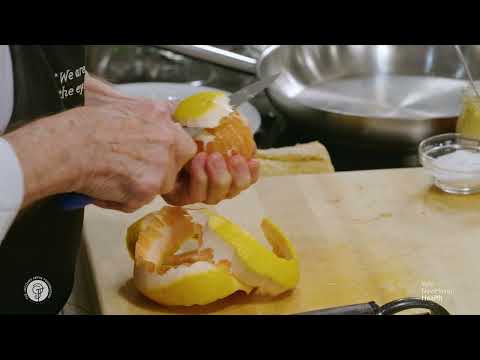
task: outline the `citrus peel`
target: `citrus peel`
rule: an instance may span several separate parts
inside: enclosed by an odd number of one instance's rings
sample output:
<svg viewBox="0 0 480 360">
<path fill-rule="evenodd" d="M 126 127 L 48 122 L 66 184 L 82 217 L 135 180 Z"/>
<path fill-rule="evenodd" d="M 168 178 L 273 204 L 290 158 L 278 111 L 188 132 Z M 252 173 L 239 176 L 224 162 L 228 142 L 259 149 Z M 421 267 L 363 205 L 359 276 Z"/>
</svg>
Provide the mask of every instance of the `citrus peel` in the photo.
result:
<svg viewBox="0 0 480 360">
<path fill-rule="evenodd" d="M 210 154 L 216 152 L 220 153 L 226 157 L 236 154 L 240 154 L 247 159 L 252 159 L 256 151 L 256 146 L 252 132 L 247 121 L 239 112 L 234 110 L 230 105 L 228 96 L 224 93 L 219 91 L 205 91 L 199 92 L 180 101 L 173 115 L 174 120 L 181 124 L 186 130 L 193 129 L 200 130 L 192 135 L 198 147 L 198 152 L 206 152 Z"/>
<path fill-rule="evenodd" d="M 160 304 L 170 306 L 181 306 L 204 305 L 217 301 L 239 291 L 249 294 L 254 291 L 261 295 L 275 296 L 295 288 L 299 280 L 299 267 L 298 260 L 294 247 L 284 233 L 268 219 L 263 220 L 261 226 L 264 233 L 273 250 L 271 251 L 261 244 L 250 234 L 234 223 L 210 210 L 201 211 L 200 220 L 194 219 L 188 211 L 179 207 L 166 206 L 159 211 L 147 215 L 130 226 L 127 232 L 127 247 L 134 262 L 134 282 L 136 287 L 143 295 Z M 187 244 L 194 248 L 187 249 Z"/>
</svg>

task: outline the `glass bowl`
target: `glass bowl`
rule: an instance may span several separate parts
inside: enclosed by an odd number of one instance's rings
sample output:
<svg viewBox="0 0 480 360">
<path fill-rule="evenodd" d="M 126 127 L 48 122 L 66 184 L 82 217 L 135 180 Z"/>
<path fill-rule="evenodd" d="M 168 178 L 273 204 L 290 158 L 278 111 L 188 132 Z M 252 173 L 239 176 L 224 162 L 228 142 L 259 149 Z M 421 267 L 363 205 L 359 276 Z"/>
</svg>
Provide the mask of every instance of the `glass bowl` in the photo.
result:
<svg viewBox="0 0 480 360">
<path fill-rule="evenodd" d="M 448 193 L 466 195 L 480 192 L 480 140 L 466 137 L 458 133 L 449 133 L 431 137 L 422 141 L 419 146 L 419 156 L 421 164 L 430 174 L 434 179 L 435 186 Z"/>
</svg>

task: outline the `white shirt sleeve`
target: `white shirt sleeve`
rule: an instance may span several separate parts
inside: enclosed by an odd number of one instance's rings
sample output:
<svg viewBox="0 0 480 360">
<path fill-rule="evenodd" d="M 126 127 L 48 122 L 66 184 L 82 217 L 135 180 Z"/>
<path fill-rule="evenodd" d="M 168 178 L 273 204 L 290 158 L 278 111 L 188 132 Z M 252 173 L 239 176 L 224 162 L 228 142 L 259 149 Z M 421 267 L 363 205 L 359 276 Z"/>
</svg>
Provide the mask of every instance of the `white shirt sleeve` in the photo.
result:
<svg viewBox="0 0 480 360">
<path fill-rule="evenodd" d="M 24 185 L 23 172 L 19 161 L 12 146 L 5 140 L 0 137 L 0 244 L 8 231 L 20 208 L 23 201 L 24 193 Z"/>
<path fill-rule="evenodd" d="M 23 173 L 20 164 L 12 146 L 5 140 L 0 137 L 0 245 L 17 214 L 23 201 L 24 191 L 24 184 Z M 0 136 L 10 120 L 13 107 L 14 84 L 13 83 L 13 71 L 10 52 L 8 45 L 0 45 Z"/>
</svg>

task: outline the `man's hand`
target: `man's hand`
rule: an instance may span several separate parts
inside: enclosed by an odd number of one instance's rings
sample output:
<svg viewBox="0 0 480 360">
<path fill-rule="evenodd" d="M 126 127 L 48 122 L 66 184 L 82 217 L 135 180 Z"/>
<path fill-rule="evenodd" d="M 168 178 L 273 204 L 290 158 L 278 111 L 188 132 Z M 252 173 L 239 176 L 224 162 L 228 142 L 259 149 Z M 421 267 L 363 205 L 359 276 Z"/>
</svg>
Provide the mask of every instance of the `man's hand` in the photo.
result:
<svg viewBox="0 0 480 360">
<path fill-rule="evenodd" d="M 247 161 L 240 156 L 234 156 L 226 160 L 219 154 L 198 154 L 181 173 L 172 192 L 163 196 L 166 201 L 172 205 L 186 205 L 196 203 L 216 204 L 227 198 L 233 198 L 256 182 L 259 176 L 259 163 L 255 160 Z M 114 89 L 108 84 L 87 74 L 85 83 L 86 89 L 86 106 L 98 106 L 131 100 L 139 100 L 122 94 Z M 169 102 L 164 104 L 172 114 L 177 104 Z"/>
<path fill-rule="evenodd" d="M 94 151 L 91 155 L 94 170 L 90 171 L 76 191 L 89 195 L 99 200 L 95 203 L 99 206 L 129 212 L 134 211 L 149 203 L 158 195 L 167 194 L 173 190 L 179 173 L 188 161 L 195 155 L 197 148 L 190 136 L 176 123 L 172 120 L 169 105 L 165 103 L 141 100 L 122 107 L 119 103 L 111 105 L 110 111 L 117 111 L 126 112 L 126 117 L 121 119 L 117 127 L 105 124 L 96 127 L 95 132 L 91 132 L 91 138 L 95 143 Z M 104 194 L 105 187 L 109 189 L 108 195 Z"/>
<path fill-rule="evenodd" d="M 23 169 L 25 181 L 25 193 L 24 206 L 44 197 L 60 193 L 76 192 L 85 194 L 97 200 L 97 205 L 127 212 L 133 211 L 152 201 L 155 196 L 172 192 L 179 172 L 196 153 L 196 145 L 189 135 L 177 124 L 172 121 L 168 104 L 144 100 L 120 100 L 110 105 L 79 108 L 36 121 L 5 136 L 15 150 Z"/>
<path fill-rule="evenodd" d="M 248 162 L 238 155 L 226 160 L 219 154 L 199 154 L 194 157 L 197 147 L 192 139 L 171 117 L 176 104 L 129 97 L 115 91 L 107 85 L 87 76 L 86 83 L 86 106 L 35 121 L 4 136 L 12 145 L 22 166 L 25 186 L 23 208 L 42 198 L 57 194 L 73 192 L 86 194 L 95 199 L 98 206 L 128 212 L 135 211 L 151 201 L 158 195 L 163 195 L 167 202 L 174 205 L 183 205 L 201 202 L 214 205 L 224 199 L 234 197 L 257 181 L 259 173 L 259 164 L 254 159 Z"/>
<path fill-rule="evenodd" d="M 231 199 L 248 188 L 258 180 L 259 174 L 259 164 L 257 160 L 246 161 L 242 156 L 236 155 L 226 160 L 221 155 L 217 153 L 209 155 L 205 153 L 200 153 L 191 161 L 180 175 L 173 192 L 163 196 L 168 203 L 179 206 L 197 203 L 216 204 L 225 199 Z"/>
</svg>

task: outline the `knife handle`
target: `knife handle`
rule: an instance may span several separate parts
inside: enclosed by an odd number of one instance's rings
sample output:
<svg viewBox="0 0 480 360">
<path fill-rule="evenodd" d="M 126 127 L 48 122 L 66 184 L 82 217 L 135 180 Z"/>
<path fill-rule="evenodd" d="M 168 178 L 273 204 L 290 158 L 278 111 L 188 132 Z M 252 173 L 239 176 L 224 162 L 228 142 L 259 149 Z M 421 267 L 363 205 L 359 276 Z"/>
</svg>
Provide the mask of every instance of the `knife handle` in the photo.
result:
<svg viewBox="0 0 480 360">
<path fill-rule="evenodd" d="M 70 193 L 68 194 L 63 194 L 58 198 L 59 204 L 63 209 L 69 211 L 81 209 L 94 202 L 95 200 L 85 195 L 74 193 Z"/>
</svg>

